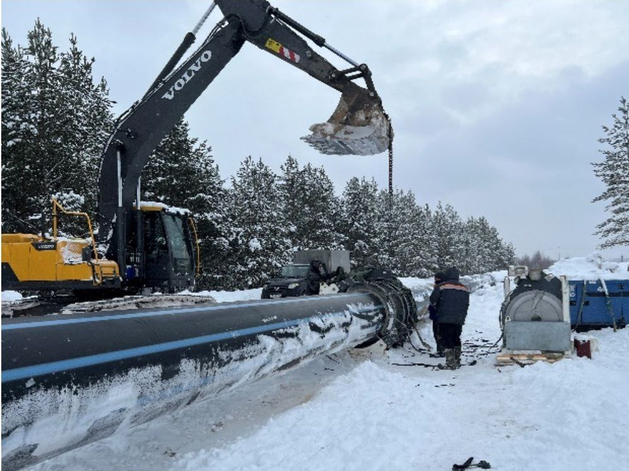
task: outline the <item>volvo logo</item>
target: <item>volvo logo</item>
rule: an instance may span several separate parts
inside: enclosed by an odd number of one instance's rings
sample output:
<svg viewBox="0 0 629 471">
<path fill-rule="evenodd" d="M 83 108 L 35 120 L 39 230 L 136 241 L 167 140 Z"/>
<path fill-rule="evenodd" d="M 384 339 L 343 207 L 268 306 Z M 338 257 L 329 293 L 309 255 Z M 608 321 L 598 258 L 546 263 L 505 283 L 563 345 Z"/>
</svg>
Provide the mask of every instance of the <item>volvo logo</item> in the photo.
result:
<svg viewBox="0 0 629 471">
<path fill-rule="evenodd" d="M 56 249 L 56 242 L 41 242 L 37 243 L 33 242 L 32 245 L 37 251 L 41 251 L 54 250 Z"/>
<path fill-rule="evenodd" d="M 212 55 L 211 50 L 205 50 L 201 55 L 186 71 L 170 88 L 168 92 L 161 97 L 164 99 L 172 100 L 177 92 L 184 88 L 184 87 L 194 76 L 201 68 L 203 64 L 207 62 L 211 59 Z"/>
</svg>

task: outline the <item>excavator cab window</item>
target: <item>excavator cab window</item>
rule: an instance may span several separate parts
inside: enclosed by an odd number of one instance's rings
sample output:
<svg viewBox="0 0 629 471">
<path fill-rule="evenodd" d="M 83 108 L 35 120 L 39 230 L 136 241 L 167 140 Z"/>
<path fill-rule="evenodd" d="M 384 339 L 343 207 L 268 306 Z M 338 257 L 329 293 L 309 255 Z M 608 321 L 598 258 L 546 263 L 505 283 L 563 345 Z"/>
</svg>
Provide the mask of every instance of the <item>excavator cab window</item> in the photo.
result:
<svg viewBox="0 0 629 471">
<path fill-rule="evenodd" d="M 146 287 L 157 287 L 168 286 L 170 277 L 170 264 L 169 247 L 167 237 L 167 233 L 164 224 L 161 211 L 143 211 L 142 216 L 143 220 L 144 244 L 145 261 L 144 262 L 144 275 Z"/>
<path fill-rule="evenodd" d="M 189 245 L 187 242 L 187 230 L 183 218 L 179 215 L 164 213 L 163 218 L 169 244 L 172 255 L 174 276 L 192 276 L 192 270 L 191 255 L 189 249 Z"/>
<path fill-rule="evenodd" d="M 143 215 L 144 223 L 145 248 L 147 259 L 147 261 L 155 262 L 160 257 L 168 254 L 168 247 L 166 233 L 159 212 L 148 212 Z"/>
</svg>

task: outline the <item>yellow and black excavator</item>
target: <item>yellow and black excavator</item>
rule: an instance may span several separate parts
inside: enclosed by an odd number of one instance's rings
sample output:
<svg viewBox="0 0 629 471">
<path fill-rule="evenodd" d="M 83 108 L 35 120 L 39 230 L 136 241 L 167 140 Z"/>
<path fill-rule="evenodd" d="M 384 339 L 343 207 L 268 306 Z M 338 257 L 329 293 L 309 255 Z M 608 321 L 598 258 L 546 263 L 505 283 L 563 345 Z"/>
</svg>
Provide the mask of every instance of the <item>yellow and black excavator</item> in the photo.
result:
<svg viewBox="0 0 629 471">
<path fill-rule="evenodd" d="M 142 99 L 119 117 L 104 150 L 99 178 L 99 231 L 95 239 L 90 218 L 86 213 L 68 212 L 53 200 L 53 237 L 28 234 L 2 234 L 2 289 L 54 291 L 64 289 L 97 294 L 104 291 L 136 291 L 141 288 L 156 288 L 171 291 L 192 287 L 199 268 L 198 243 L 194 223 L 188 211 L 140 201 L 140 174 L 155 148 L 226 65 L 239 51 L 245 42 L 249 42 L 341 92 L 340 102 L 328 122 L 311 126 L 311 134 L 302 139 L 324 154 L 374 155 L 386 151 L 392 139 L 391 126 L 374 86 L 369 68 L 352 60 L 328 44 L 325 39 L 314 33 L 263 0 L 215 0 L 193 30 L 189 32 Z M 85 217 L 90 236 L 86 239 L 59 238 L 57 227 L 61 217 Z M 217 5 L 224 16 L 197 50 L 176 67 L 195 40 L 201 26 Z M 312 49 L 306 39 L 331 51 L 351 65 L 347 69 L 339 70 Z M 366 87 L 359 86 L 354 81 L 363 78 Z"/>
</svg>

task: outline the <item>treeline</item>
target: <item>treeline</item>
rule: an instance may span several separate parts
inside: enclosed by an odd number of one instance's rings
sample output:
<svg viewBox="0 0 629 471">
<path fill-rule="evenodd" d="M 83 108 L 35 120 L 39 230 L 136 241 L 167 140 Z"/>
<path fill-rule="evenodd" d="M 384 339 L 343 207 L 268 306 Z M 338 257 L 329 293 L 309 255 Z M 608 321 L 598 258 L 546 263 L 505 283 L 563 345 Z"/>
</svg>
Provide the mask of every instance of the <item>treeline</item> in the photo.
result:
<svg viewBox="0 0 629 471">
<path fill-rule="evenodd" d="M 435 270 L 456 264 L 465 273 L 477 273 L 505 268 L 514 258 L 514 250 L 483 217 L 462 219 L 451 206 L 439 204 L 434 208 L 418 204 L 413 193 L 397 190 L 392 198 L 372 180 L 352 178 L 339 196 L 325 170 L 308 164 L 301 166 L 295 158 L 289 156 L 277 174 L 260 159 L 245 158 L 236 174 L 228 180 L 223 180 L 208 144 L 190 136 L 188 124 L 182 120 L 157 148 L 142 176 L 142 198 L 148 201 L 158 201 L 191 210 L 197 223 L 201 243 L 202 271 L 199 288 L 238 289 L 259 286 L 291 258 L 291 251 L 301 249 L 346 249 L 351 251 L 353 266 L 386 265 L 400 276 L 430 276 Z M 109 93 L 104 78 L 94 86 L 92 64 L 78 48 L 76 38 L 71 36 L 69 52 L 61 52 L 53 45 L 51 32 L 38 22 L 29 34 L 27 47 L 14 46 L 7 32 L 2 31 L 2 228 L 3 232 L 39 230 L 41 215 L 49 214 L 51 196 L 56 196 L 70 209 L 96 214 L 99 159 L 113 122 Z"/>
<path fill-rule="evenodd" d="M 539 250 L 538 250 L 531 255 L 526 254 L 522 256 L 517 258 L 517 264 L 527 266 L 531 268 L 535 268 L 544 270 L 547 269 L 554 264 L 557 260 L 544 254 Z"/>
<path fill-rule="evenodd" d="M 495 228 L 483 217 L 462 219 L 451 206 L 438 204 L 435 208 L 418 205 L 413 193 L 397 190 L 391 200 L 387 191 L 380 190 L 374 180 L 353 178 L 346 184 L 341 195 L 337 196 L 332 182 L 324 169 L 307 164 L 301 167 L 295 158 L 288 156 L 278 175 L 260 159 L 245 158 L 236 174 L 226 182 L 222 180 L 207 146 L 187 137 L 188 125 L 182 121 L 161 145 L 145 171 L 143 193 L 146 198 L 191 209 L 195 215 L 203 245 L 203 287 L 238 288 L 259 286 L 280 267 L 291 260 L 291 251 L 301 249 L 346 249 L 352 251 L 352 264 L 356 267 L 382 265 L 390 267 L 400 276 L 429 276 L 437 269 L 457 264 L 464 273 L 479 273 L 504 268 L 514 259 L 514 247 L 503 242 Z M 181 149 L 190 149 L 195 158 L 181 158 Z M 163 152 L 167 147 L 173 152 Z"/>
</svg>

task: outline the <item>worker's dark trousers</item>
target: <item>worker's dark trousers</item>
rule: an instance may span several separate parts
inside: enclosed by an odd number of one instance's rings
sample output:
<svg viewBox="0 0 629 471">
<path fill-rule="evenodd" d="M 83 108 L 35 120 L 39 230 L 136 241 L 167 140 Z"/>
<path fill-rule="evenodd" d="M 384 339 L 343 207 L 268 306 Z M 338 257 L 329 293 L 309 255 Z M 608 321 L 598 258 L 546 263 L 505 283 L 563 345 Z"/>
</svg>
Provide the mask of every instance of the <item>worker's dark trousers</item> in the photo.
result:
<svg viewBox="0 0 629 471">
<path fill-rule="evenodd" d="M 442 353 L 443 353 L 444 349 L 440 334 L 439 329 L 440 324 L 436 321 L 433 321 L 433 334 L 435 339 L 437 352 Z"/>
<path fill-rule="evenodd" d="M 439 333 L 442 345 L 444 349 L 450 349 L 461 346 L 461 339 L 462 325 L 458 324 L 443 323 L 439 323 Z"/>
</svg>

